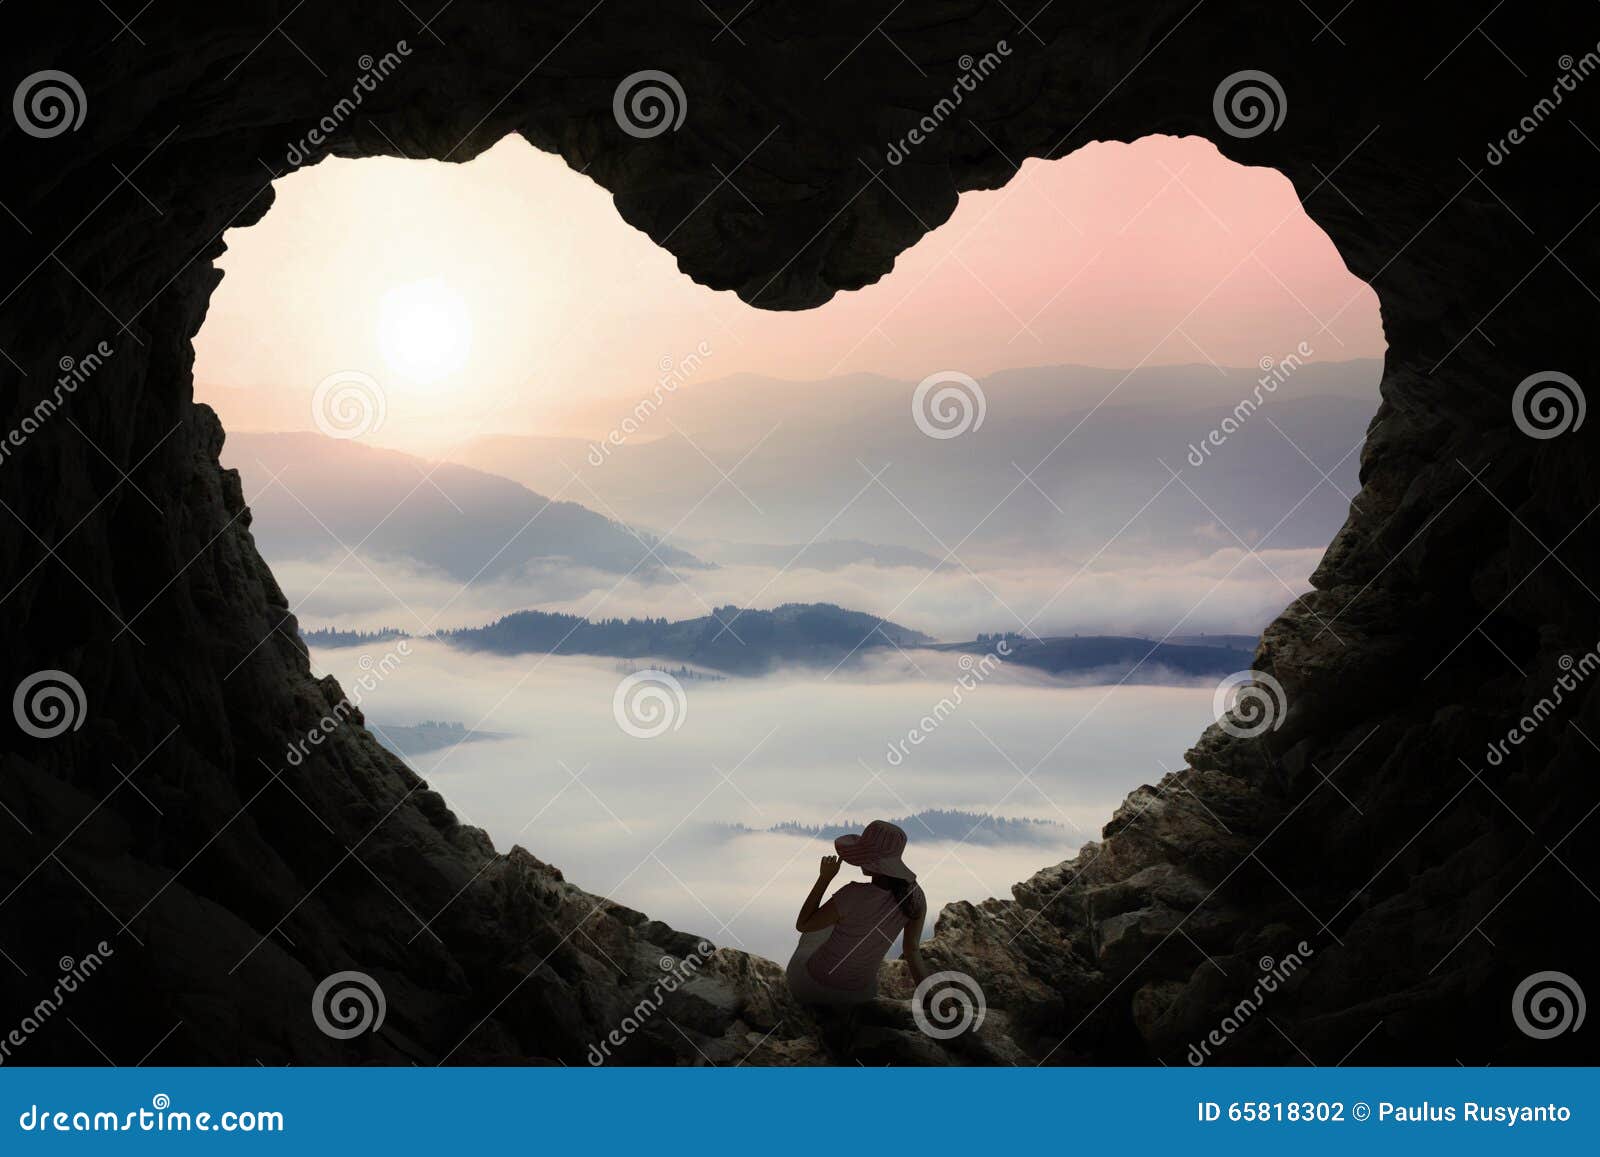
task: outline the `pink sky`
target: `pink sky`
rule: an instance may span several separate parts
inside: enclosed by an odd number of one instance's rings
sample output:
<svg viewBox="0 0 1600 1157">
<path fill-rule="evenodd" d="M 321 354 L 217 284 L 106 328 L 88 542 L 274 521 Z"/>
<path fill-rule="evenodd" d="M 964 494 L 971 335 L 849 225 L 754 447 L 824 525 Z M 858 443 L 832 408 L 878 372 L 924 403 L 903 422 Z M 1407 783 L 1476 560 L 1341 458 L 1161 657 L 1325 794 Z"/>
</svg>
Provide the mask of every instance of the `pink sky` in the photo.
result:
<svg viewBox="0 0 1600 1157">
<path fill-rule="evenodd" d="M 1094 144 L 1054 163 L 1030 161 L 1006 189 L 965 194 L 952 219 L 907 252 L 882 282 L 805 313 L 766 313 L 690 282 L 668 254 L 619 219 L 605 190 L 515 138 L 464 165 L 394 160 L 328 161 L 277 182 L 277 203 L 261 224 L 227 234 L 226 275 L 197 341 L 196 392 L 234 429 L 314 429 L 310 397 L 328 375 L 353 371 L 369 375 L 384 392 L 388 413 L 369 441 L 432 455 L 481 433 L 541 433 L 596 437 L 615 421 L 616 400 L 648 394 L 662 368 L 702 347 L 710 351 L 697 375 L 708 379 L 749 372 L 798 382 L 863 371 L 914 381 L 946 368 L 980 377 L 1001 368 L 1069 363 L 1116 367 L 1181 363 L 1251 366 L 1308 344 L 1320 360 L 1380 356 L 1384 345 L 1375 294 L 1350 274 L 1277 171 L 1234 166 L 1200 139 L 1148 138 L 1132 145 Z M 437 302 L 449 305 L 441 364 L 419 362 L 407 332 L 429 328 Z M 416 313 L 393 314 L 394 300 L 411 301 Z"/>
</svg>

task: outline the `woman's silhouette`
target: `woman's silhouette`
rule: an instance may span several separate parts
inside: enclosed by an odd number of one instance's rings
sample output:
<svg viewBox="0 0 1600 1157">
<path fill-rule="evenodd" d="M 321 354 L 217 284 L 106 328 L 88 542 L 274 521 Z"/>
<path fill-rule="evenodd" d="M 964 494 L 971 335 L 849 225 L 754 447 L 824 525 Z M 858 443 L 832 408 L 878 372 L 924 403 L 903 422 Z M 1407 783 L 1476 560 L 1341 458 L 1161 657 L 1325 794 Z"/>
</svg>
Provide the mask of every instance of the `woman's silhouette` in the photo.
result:
<svg viewBox="0 0 1600 1157">
<path fill-rule="evenodd" d="M 876 997 L 879 965 L 897 937 L 903 935 L 903 956 L 918 984 L 928 975 L 919 953 L 927 903 L 913 873 L 900 857 L 907 843 L 906 833 L 894 824 L 879 820 L 871 822 L 860 835 L 842 835 L 834 841 L 838 855 L 822 857 L 818 878 L 804 902 L 794 926 L 803 935 L 787 970 L 788 983 L 797 999 L 810 1004 L 858 1004 Z M 848 883 L 823 904 L 820 898 L 839 870 L 841 860 L 861 868 L 870 881 Z"/>
</svg>

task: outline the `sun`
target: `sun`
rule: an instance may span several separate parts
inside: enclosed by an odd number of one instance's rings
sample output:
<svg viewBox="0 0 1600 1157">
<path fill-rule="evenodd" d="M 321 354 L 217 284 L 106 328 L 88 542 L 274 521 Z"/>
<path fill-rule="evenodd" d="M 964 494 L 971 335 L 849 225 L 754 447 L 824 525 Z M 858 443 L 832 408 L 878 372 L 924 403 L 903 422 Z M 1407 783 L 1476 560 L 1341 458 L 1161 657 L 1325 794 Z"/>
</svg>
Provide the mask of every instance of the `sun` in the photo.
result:
<svg viewBox="0 0 1600 1157">
<path fill-rule="evenodd" d="M 432 278 L 404 283 L 385 292 L 379 304 L 377 338 L 380 351 L 390 367 L 398 373 L 421 382 L 434 382 L 460 369 L 466 362 L 472 343 L 472 317 L 463 296 L 442 279 Z"/>
</svg>

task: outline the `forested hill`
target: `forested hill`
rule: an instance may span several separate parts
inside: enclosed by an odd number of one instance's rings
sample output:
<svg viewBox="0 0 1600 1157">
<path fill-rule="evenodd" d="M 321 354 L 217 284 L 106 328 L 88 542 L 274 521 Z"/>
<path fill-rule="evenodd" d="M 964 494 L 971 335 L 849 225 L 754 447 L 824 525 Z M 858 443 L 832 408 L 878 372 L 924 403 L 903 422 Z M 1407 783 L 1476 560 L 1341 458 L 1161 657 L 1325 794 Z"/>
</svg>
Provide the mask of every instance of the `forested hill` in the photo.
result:
<svg viewBox="0 0 1600 1157">
<path fill-rule="evenodd" d="M 887 647 L 911 648 L 929 645 L 931 637 L 874 616 L 819 603 L 782 605 L 772 610 L 744 610 L 728 605 L 699 618 L 671 622 L 664 618 L 588 620 L 579 616 L 532 611 L 515 612 L 483 627 L 440 632 L 439 638 L 464 649 L 504 654 L 547 653 L 657 659 L 688 663 L 737 674 L 757 674 L 785 664 L 834 665 L 866 652 Z"/>
</svg>

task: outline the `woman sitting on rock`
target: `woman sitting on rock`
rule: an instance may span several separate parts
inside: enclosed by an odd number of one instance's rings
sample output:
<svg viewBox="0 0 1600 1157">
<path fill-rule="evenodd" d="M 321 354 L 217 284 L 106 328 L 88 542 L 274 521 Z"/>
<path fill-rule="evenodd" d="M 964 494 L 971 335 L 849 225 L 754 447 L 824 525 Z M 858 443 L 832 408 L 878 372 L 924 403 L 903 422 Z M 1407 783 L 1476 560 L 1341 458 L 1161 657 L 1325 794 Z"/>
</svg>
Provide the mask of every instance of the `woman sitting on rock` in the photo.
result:
<svg viewBox="0 0 1600 1157">
<path fill-rule="evenodd" d="M 903 955 L 915 982 L 920 983 L 928 973 L 919 953 L 927 903 L 913 873 L 900 858 L 908 838 L 899 826 L 878 819 L 867 826 L 860 835 L 842 835 L 833 842 L 838 856 L 822 856 L 818 878 L 804 902 L 794 926 L 803 935 L 786 971 L 789 985 L 797 999 L 808 1004 L 849 1005 L 871 1001 L 877 993 L 879 967 L 898 935 L 903 937 Z M 841 860 L 860 868 L 869 881 L 848 883 L 823 904 L 821 897 L 840 869 Z"/>
</svg>

